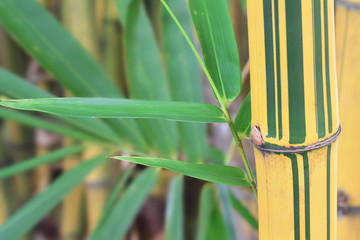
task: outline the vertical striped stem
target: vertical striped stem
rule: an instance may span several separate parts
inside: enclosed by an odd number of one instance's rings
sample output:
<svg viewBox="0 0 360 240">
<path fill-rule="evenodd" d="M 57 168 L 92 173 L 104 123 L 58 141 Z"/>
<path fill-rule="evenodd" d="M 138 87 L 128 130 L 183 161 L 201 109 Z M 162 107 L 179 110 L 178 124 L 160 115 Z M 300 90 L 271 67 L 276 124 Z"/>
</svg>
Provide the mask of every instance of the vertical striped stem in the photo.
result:
<svg viewBox="0 0 360 240">
<path fill-rule="evenodd" d="M 360 182 L 360 177 L 358 170 L 360 166 L 359 161 L 359 156 L 358 137 L 360 130 L 360 126 L 358 120 L 360 116 L 359 107 L 360 97 L 359 93 L 360 87 L 360 70 L 359 66 L 360 62 L 360 30 L 359 26 L 360 16 L 360 0 L 346 1 L 335 1 L 336 11 L 336 51 L 339 94 L 339 114 L 342 121 L 342 126 L 344 130 L 339 140 L 339 152 L 340 160 L 338 166 L 338 188 L 349 196 L 345 205 L 349 206 L 339 211 L 343 214 L 338 217 L 338 240 L 351 240 L 360 239 L 360 214 L 355 209 L 360 207 L 360 187 L 356 184 Z"/>
<path fill-rule="evenodd" d="M 336 239 L 336 177 L 337 145 L 335 141 L 339 131 L 336 78 L 335 73 L 334 31 L 333 0 L 260 0 L 258 1 L 247 1 L 248 14 L 250 57 L 252 125 L 260 127 L 265 143 L 255 147 L 255 151 L 259 200 L 259 229 L 260 239 L 288 240 L 313 239 Z"/>
</svg>

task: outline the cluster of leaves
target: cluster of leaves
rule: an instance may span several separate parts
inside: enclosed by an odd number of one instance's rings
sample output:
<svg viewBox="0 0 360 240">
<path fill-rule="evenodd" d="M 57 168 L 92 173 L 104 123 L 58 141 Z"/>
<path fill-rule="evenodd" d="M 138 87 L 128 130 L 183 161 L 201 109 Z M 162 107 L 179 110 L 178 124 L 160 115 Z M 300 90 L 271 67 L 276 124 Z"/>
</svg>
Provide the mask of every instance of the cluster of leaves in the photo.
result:
<svg viewBox="0 0 360 240">
<path fill-rule="evenodd" d="M 1 0 L 0 5 L 0 23 L 29 54 L 64 87 L 77 97 L 71 98 L 59 98 L 0 67 L 0 92 L 9 99 L 0 101 L 0 112 L 0 116 L 32 127 L 44 129 L 79 141 L 103 146 L 104 154 L 84 162 L 64 174 L 8 219 L 0 228 L 0 239 L 17 239 L 27 232 L 53 208 L 77 185 L 84 179 L 89 172 L 107 160 L 106 155 L 113 151 L 127 152 L 140 157 L 113 157 L 117 159 L 153 167 L 161 167 L 193 177 L 216 183 L 206 185 L 202 189 L 198 239 L 227 239 L 234 239 L 235 235 L 229 209 L 231 205 L 256 228 L 256 221 L 230 191 L 226 185 L 245 187 L 251 187 L 247 174 L 239 168 L 216 164 L 206 164 L 205 160 L 213 152 L 207 144 L 206 127 L 204 123 L 232 123 L 227 111 L 227 104 L 237 97 L 241 89 L 241 73 L 237 48 L 226 1 L 212 0 L 189 0 L 190 12 L 186 0 L 163 0 L 161 48 L 158 44 L 142 1 L 138 0 L 115 0 L 125 34 L 126 66 L 130 98 L 125 98 L 102 68 L 64 28 L 58 21 L 34 0 Z M 156 183 L 159 173 L 159 168 L 149 168 L 141 173 L 125 188 L 132 169 L 124 173 L 117 183 L 109 197 L 100 220 L 90 239 L 121 239 L 126 233 L 142 204 Z M 167 211 L 167 239 L 183 239 L 183 222 L 181 197 L 183 189 L 183 177 L 176 176 L 170 186 Z M 63 158 L 84 151 L 87 145 L 78 145 L 55 151 L 0 170 L 0 178 L 5 178 Z M 234 125 L 241 140 L 248 136 L 250 125 L 250 98 L 247 97 L 240 109 Z M 221 107 L 203 103 L 201 78 L 196 57 L 208 78 Z M 204 60 L 204 64 L 192 44 L 192 21 L 196 27 Z M 8 108 L 42 112 L 49 115 L 46 119 L 23 112 L 16 111 Z M 180 151 L 185 153 L 187 161 L 169 160 L 177 158 Z M 122 224 L 117 224 L 122 218 Z"/>
</svg>

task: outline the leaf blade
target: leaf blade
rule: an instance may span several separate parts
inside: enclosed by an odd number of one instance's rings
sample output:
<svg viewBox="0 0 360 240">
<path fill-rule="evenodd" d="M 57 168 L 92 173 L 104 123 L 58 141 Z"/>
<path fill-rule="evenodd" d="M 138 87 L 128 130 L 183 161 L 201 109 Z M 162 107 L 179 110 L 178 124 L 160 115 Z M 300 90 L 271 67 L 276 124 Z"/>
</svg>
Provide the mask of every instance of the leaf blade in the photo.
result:
<svg viewBox="0 0 360 240">
<path fill-rule="evenodd" d="M 95 239 L 122 239 L 126 233 L 136 215 L 149 193 L 156 183 L 158 178 L 159 173 L 159 169 L 147 169 L 131 183 L 131 184 L 113 210 L 110 214 L 105 223 L 104 223 Z M 119 225 L 119 220 L 123 223 Z"/>
<path fill-rule="evenodd" d="M 110 118 L 154 118 L 170 120 L 204 122 L 225 122 L 222 111 L 214 105 L 199 103 L 175 102 L 156 101 L 146 100 L 120 99 L 96 98 L 49 98 L 45 99 L 33 99 L 11 100 L 4 100 L 0 101 L 0 105 L 21 110 L 27 110 L 43 112 L 53 114 L 58 114 L 68 116 L 87 117 Z"/>
<path fill-rule="evenodd" d="M 210 0 L 205 1 L 201 0 L 189 0 L 189 4 L 193 21 L 197 32 L 201 47 L 205 64 L 213 80 L 221 98 L 227 102 L 235 99 L 240 92 L 241 88 L 241 72 L 237 47 L 235 37 L 230 18 L 226 1 Z"/>
<path fill-rule="evenodd" d="M 166 10 L 162 7 L 162 31 L 164 62 L 172 100 L 178 101 L 203 102 L 203 97 L 202 82 L 199 70 L 199 66 L 192 52 L 182 34 Z M 206 125 L 202 124 L 184 123 L 178 123 L 179 135 L 181 141 L 181 145 L 189 161 L 194 162 L 199 162 L 204 160 L 207 152 Z M 177 15 L 189 37 L 192 39 L 192 30 L 191 17 L 186 0 L 168 0 L 167 3 L 173 10 L 175 15 Z"/>
<path fill-rule="evenodd" d="M 105 156 L 100 156 L 82 163 L 67 172 L 60 177 L 44 191 L 35 197 L 6 221 L 0 228 L 0 239 L 18 239 L 32 228 L 37 222 L 41 220 L 43 216 L 59 203 L 64 196 L 68 193 L 85 178 L 88 173 L 105 161 Z"/>
<path fill-rule="evenodd" d="M 129 157 L 115 156 L 114 159 L 127 161 L 147 166 L 154 167 L 160 167 L 180 173 L 189 176 L 207 181 L 225 184 L 227 185 L 245 187 L 249 187 L 250 183 L 247 178 L 245 172 L 238 168 L 230 166 L 225 166 L 209 164 L 201 164 L 165 159 L 158 158 L 140 157 Z"/>
<path fill-rule="evenodd" d="M 167 197 L 166 216 L 166 239 L 179 240 L 184 240 L 184 228 L 183 203 L 182 199 L 183 193 L 183 176 L 177 176 L 173 178 L 170 184 L 168 198 Z"/>
<path fill-rule="evenodd" d="M 21 172 L 30 170 L 38 166 L 56 161 L 68 156 L 78 153 L 84 150 L 87 147 L 81 146 L 72 146 L 70 147 L 69 147 L 54 151 L 44 155 L 39 156 L 26 160 L 19 162 L 21 163 L 14 164 L 8 167 L 2 168 L 0 171 L 0 179 L 3 179 L 9 177 L 13 175 Z"/>
<path fill-rule="evenodd" d="M 245 138 L 249 138 L 249 134 L 251 129 L 251 96 L 249 93 L 246 98 L 244 100 L 236 117 L 234 123 L 236 129 L 241 139 Z"/>
</svg>

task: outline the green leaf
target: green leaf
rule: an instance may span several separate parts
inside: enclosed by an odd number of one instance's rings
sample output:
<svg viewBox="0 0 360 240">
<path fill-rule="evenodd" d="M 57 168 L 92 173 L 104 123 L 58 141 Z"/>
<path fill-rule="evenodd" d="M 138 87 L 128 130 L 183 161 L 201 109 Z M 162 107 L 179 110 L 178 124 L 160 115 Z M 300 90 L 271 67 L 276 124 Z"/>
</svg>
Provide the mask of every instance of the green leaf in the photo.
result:
<svg viewBox="0 0 360 240">
<path fill-rule="evenodd" d="M 152 167 L 160 167 L 174 171 L 188 176 L 200 179 L 211 182 L 220 183 L 233 186 L 247 187 L 251 186 L 246 175 L 244 171 L 239 168 L 234 167 L 230 166 L 225 166 L 209 164 L 199 164 L 173 160 L 157 158 L 143 157 L 129 157 L 117 156 L 111 158 L 122 160 L 139 164 Z"/>
<path fill-rule="evenodd" d="M 199 103 L 175 102 L 170 102 L 143 100 L 123 99 L 91 98 L 48 98 L 46 99 L 33 99 L 11 100 L 1 100 L 0 105 L 21 110 L 28 110 L 68 116 L 85 117 L 110 118 L 146 118 L 163 119 L 179 121 L 210 122 L 225 122 L 222 111 L 214 105 Z"/>
<path fill-rule="evenodd" d="M 159 173 L 159 169 L 147 169 L 132 182 L 123 195 L 118 203 L 114 207 L 105 221 L 98 233 L 94 239 L 123 239 L 128 230 L 146 198 L 150 193 L 152 189 L 155 185 L 157 181 Z"/>
<path fill-rule="evenodd" d="M 107 200 L 105 204 L 103 212 L 102 212 L 100 220 L 99 220 L 95 229 L 91 234 L 88 239 L 89 240 L 94 240 L 98 239 L 96 238 L 98 234 L 109 215 L 116 204 L 119 198 L 121 193 L 124 189 L 124 188 L 136 165 L 133 165 L 122 174 L 119 178 L 115 186 Z"/>
<path fill-rule="evenodd" d="M 135 99 L 154 100 L 169 101 L 170 99 L 167 83 L 164 73 L 158 48 L 151 24 L 146 14 L 143 1 L 135 0 L 130 3 L 126 13 L 125 40 L 125 51 L 129 90 L 131 98 Z M 164 155 L 169 157 L 173 157 L 177 155 L 178 141 L 177 131 L 175 123 L 156 120 L 138 120 L 145 136 L 152 145 Z"/>
<path fill-rule="evenodd" d="M 176 176 L 170 183 L 169 191 L 167 200 L 166 213 L 166 239 L 177 240 L 184 240 L 184 225 L 183 192 L 183 176 Z"/>
<path fill-rule="evenodd" d="M 237 198 L 233 193 L 229 190 L 230 197 L 232 204 L 234 208 L 239 214 L 241 216 L 249 223 L 251 227 L 252 227 L 256 230 L 258 230 L 258 222 L 257 220 L 251 213 Z"/>
<path fill-rule="evenodd" d="M 86 148 L 83 146 L 71 146 L 73 147 L 69 147 L 54 151 L 44 155 L 35 157 L 30 159 L 24 160 L 19 163 L 1 169 L 0 172 L 0 179 L 3 179 L 24 171 L 27 171 L 33 169 L 38 166 L 60 160 L 65 157 L 78 153 L 84 150 Z"/>
<path fill-rule="evenodd" d="M 214 147 L 210 147 L 208 153 L 207 159 L 212 163 L 220 165 L 225 165 L 226 157 L 226 156 L 223 151 L 220 150 Z"/>
<path fill-rule="evenodd" d="M 35 0 L 2 0 L 0 3 L 0 22 L 4 27 L 18 42 L 33 57 L 38 61 L 40 65 L 53 74 L 55 78 L 59 81 L 77 96 L 97 96 L 120 97 L 120 93 L 101 67 L 69 32 L 57 22 L 55 18 L 49 13 Z"/>
<path fill-rule="evenodd" d="M 41 89 L 27 81 L 8 71 L 0 67 L 0 92 L 6 96 L 12 98 L 50 98 L 55 96 Z M 95 119 L 83 119 L 60 116 L 59 115 L 58 119 L 68 123 L 77 128 L 93 134 L 101 138 L 109 140 L 113 142 L 118 143 L 119 139 L 107 125 Z"/>
<path fill-rule="evenodd" d="M 70 33 L 49 13 L 35 0 L 2 0 L 0 3 L 0 22 L 4 27 L 17 41 L 42 67 L 48 71 L 69 90 L 76 96 L 89 97 L 111 97 L 113 98 L 122 97 L 121 93 L 102 68 Z M 117 134 L 132 142 L 137 148 L 143 150 L 147 148 L 147 144 L 141 135 L 139 127 L 134 120 L 124 120 L 126 119 L 114 120 L 110 119 L 105 121 L 113 127 Z"/>
<path fill-rule="evenodd" d="M 251 129 L 251 97 L 249 93 L 243 102 L 238 113 L 234 122 L 235 127 L 241 139 L 245 138 L 249 138 L 249 134 Z"/>
<path fill-rule="evenodd" d="M 224 185 L 220 184 L 217 184 L 217 187 L 219 195 L 219 201 L 223 211 L 224 220 L 226 229 L 229 236 L 229 239 L 234 240 L 236 240 L 235 222 L 234 221 L 232 211 L 232 206 L 229 194 L 228 187 Z"/>
<path fill-rule="evenodd" d="M 21 112 L 15 111 L 2 107 L 0 107 L 0 117 L 5 119 L 9 119 L 22 124 L 29 126 L 43 129 L 52 132 L 65 136 L 78 140 L 82 141 L 86 141 L 99 142 L 99 139 L 87 134 L 84 134 L 83 132 L 55 123 Z"/>
<path fill-rule="evenodd" d="M 216 240 L 220 239 L 224 240 L 228 240 L 230 239 L 228 231 L 225 220 L 220 208 L 219 203 L 217 198 L 215 198 L 213 203 L 212 210 L 209 222 L 208 231 L 207 235 L 206 240 Z"/>
<path fill-rule="evenodd" d="M 182 34 L 166 10 L 162 7 L 162 31 L 163 47 L 166 71 L 169 83 L 169 87 L 172 100 L 178 101 L 203 102 L 203 97 L 202 82 L 197 61 Z M 183 148 L 188 160 L 192 162 L 196 162 L 203 161 L 206 156 L 207 149 L 206 130 L 206 125 L 202 124 L 186 123 L 178 123 L 179 134 L 182 148 Z M 187 4 L 185 0 L 168 0 L 167 2 L 170 8 L 174 9 L 174 14 L 177 15 L 189 37 L 192 39 L 192 25 L 190 13 Z"/>
<path fill-rule="evenodd" d="M 229 236 L 223 216 L 220 207 L 217 195 L 212 185 L 208 184 L 203 187 L 201 194 L 200 201 L 200 205 L 198 223 L 198 229 L 196 239 L 199 240 L 219 240 L 217 239 L 229 240 Z"/>
<path fill-rule="evenodd" d="M 200 203 L 198 221 L 197 227 L 196 240 L 207 240 L 206 238 L 207 236 L 209 225 L 212 207 L 213 201 L 213 189 L 211 184 L 206 184 L 202 189 L 200 197 Z"/>
<path fill-rule="evenodd" d="M 0 228 L 0 239 L 18 239 L 25 234 L 32 228 L 50 211 L 74 188 L 95 168 L 105 161 L 105 156 L 99 156 L 92 159 L 81 163 L 61 176 L 46 189 L 31 200 L 23 207 L 8 219 Z"/>
<path fill-rule="evenodd" d="M 200 43 L 205 64 L 215 84 L 217 90 L 220 96 L 225 102 L 230 101 L 236 98 L 240 92 L 241 88 L 241 72 L 237 46 L 233 29 L 226 1 L 220 0 L 189 0 L 189 3 L 192 17 L 198 36 Z"/>
</svg>

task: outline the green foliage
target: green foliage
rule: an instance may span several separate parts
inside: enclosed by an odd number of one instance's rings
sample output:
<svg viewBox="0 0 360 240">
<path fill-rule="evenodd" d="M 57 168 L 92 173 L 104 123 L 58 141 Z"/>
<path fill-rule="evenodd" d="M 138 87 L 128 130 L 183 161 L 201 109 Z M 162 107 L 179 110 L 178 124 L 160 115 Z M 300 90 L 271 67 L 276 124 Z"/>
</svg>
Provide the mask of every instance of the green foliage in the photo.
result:
<svg viewBox="0 0 360 240">
<path fill-rule="evenodd" d="M 146 157 L 126 157 L 120 156 L 114 158 L 147 166 L 164 168 L 189 176 L 211 182 L 241 187 L 250 187 L 249 174 L 239 168 L 228 166 L 223 152 L 207 144 L 206 123 L 228 123 L 235 139 L 248 137 L 250 127 L 250 96 L 246 98 L 237 115 L 234 126 L 226 105 L 238 96 L 241 88 L 241 74 L 237 48 L 226 1 L 210 0 L 189 0 L 191 14 L 186 0 L 161 0 L 163 4 L 159 17 L 161 23 L 156 23 L 157 16 L 151 13 L 152 23 L 147 14 L 149 10 L 142 0 L 115 0 L 119 15 L 123 45 L 119 46 L 125 54 L 124 65 L 126 79 L 125 96 L 116 86 L 101 66 L 55 18 L 35 0 L 1 0 L 0 5 L 0 23 L 28 54 L 48 73 L 52 75 L 65 91 L 71 92 L 74 97 L 61 98 L 0 67 L 0 90 L 1 98 L 0 117 L 33 127 L 47 130 L 79 142 L 74 146 L 52 151 L 44 155 L 28 159 L 0 170 L 0 179 L 12 176 L 84 151 L 88 145 L 94 144 L 100 147 L 103 155 L 83 162 L 63 174 L 13 215 L 0 228 L 0 239 L 17 239 L 27 233 L 94 169 L 105 161 L 105 153 L 110 149 L 117 152 L 141 155 Z M 134 165 L 119 177 L 107 200 L 95 230 L 90 234 L 89 239 L 123 239 L 143 204 L 157 182 L 161 170 L 149 168 L 136 175 Z M 233 206 L 254 228 L 256 220 L 230 193 L 225 185 L 208 184 L 202 188 L 197 233 L 197 239 L 235 239 L 234 225 L 231 212 Z M 166 239 L 180 240 L 185 238 L 184 224 L 187 220 L 183 212 L 184 179 L 182 175 L 174 177 L 169 188 L 166 213 Z M 198 61 L 208 78 L 221 107 L 203 103 L 202 81 Z M 193 23 L 199 39 L 204 60 L 202 61 L 193 44 Z M 37 114 L 19 112 L 4 107 L 22 110 L 41 112 Z M 176 159 L 180 158 L 186 161 L 169 160 L 161 157 Z M 207 160 L 214 164 L 204 164 Z M 101 46 L 100 41 L 92 39 Z"/>
<path fill-rule="evenodd" d="M 166 239 L 179 240 L 184 240 L 184 220 L 183 197 L 183 176 L 177 176 L 173 178 L 170 184 L 169 191 L 167 199 L 166 214 Z"/>
<path fill-rule="evenodd" d="M 221 98 L 226 102 L 235 99 L 241 91 L 241 72 L 237 46 L 226 1 L 212 0 L 189 0 L 189 2 L 192 18 L 197 32 L 201 47 L 205 64 L 213 80 Z"/>
<path fill-rule="evenodd" d="M 245 172 L 238 168 L 230 166 L 225 166 L 209 164 L 199 164 L 173 160 L 157 158 L 143 157 L 128 157 L 118 156 L 112 158 L 120 160 L 127 161 L 147 166 L 156 167 L 160 167 L 174 171 L 189 176 L 207 181 L 225 184 L 233 186 L 247 187 L 251 186 L 246 176 Z"/>
<path fill-rule="evenodd" d="M 93 235 L 91 239 L 122 239 L 125 235 L 132 222 L 143 203 L 146 198 L 156 183 L 159 173 L 159 169 L 147 169 L 132 182 L 123 195 L 106 218 L 104 222 L 100 227 L 100 228 L 94 237 Z M 121 221 L 121 224 L 118 222 Z"/>
<path fill-rule="evenodd" d="M 29 231 L 40 220 L 50 211 L 75 187 L 84 179 L 89 172 L 106 160 L 105 156 L 100 156 L 84 162 L 64 174 L 47 188 L 47 189 L 39 194 L 31 200 L 23 207 L 8 219 L 0 228 L 0 239 L 18 239 Z"/>
<path fill-rule="evenodd" d="M 14 175 L 15 174 L 33 169 L 38 166 L 56 161 L 68 156 L 79 153 L 80 152 L 84 150 L 86 148 L 83 146 L 73 146 L 54 151 L 47 154 L 32 158 L 8 167 L 0 169 L 0 179 L 6 178 Z"/>
<path fill-rule="evenodd" d="M 241 139 L 245 138 L 249 138 L 249 134 L 251 129 L 251 98 L 250 94 L 248 94 L 241 106 L 239 111 L 234 122 L 234 124 L 239 135 Z"/>
<path fill-rule="evenodd" d="M 226 122 L 220 109 L 213 105 L 200 103 L 180 102 L 171 102 L 144 100 L 93 98 L 49 98 L 47 99 L 34 99 L 12 100 L 4 100 L 0 101 L 0 105 L 17 109 L 36 111 L 67 116 L 84 117 L 111 118 L 149 118 L 196 122 Z"/>
</svg>

